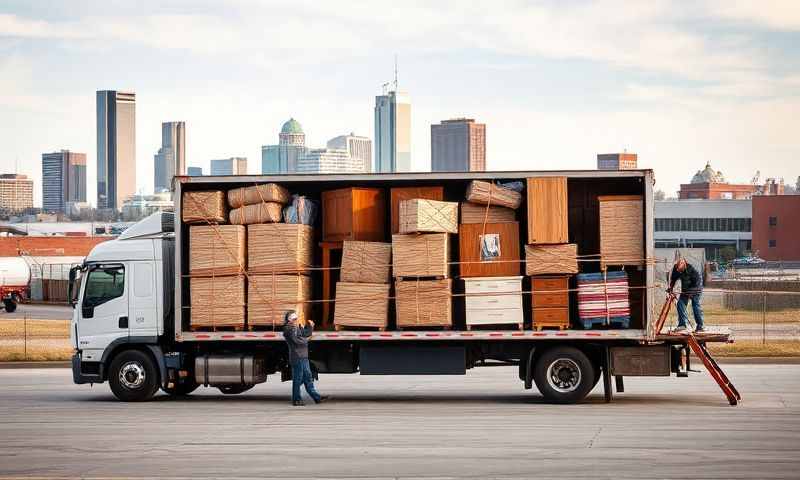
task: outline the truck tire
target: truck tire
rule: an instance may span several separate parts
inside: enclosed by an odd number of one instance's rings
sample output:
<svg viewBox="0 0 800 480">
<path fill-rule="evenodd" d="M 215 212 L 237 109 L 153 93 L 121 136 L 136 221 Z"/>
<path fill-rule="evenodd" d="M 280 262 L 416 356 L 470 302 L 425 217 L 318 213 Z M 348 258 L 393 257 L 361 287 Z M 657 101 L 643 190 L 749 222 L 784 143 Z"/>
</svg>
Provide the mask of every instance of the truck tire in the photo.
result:
<svg viewBox="0 0 800 480">
<path fill-rule="evenodd" d="M 15 311 L 17 307 L 17 303 L 12 299 L 5 299 L 4 301 L 3 299 L 4 307 L 6 312 L 11 313 L 15 312 Z"/>
<path fill-rule="evenodd" d="M 221 393 L 228 395 L 238 394 L 242 393 L 251 389 L 255 385 L 223 385 L 218 387 Z"/>
<path fill-rule="evenodd" d="M 167 388 L 161 387 L 162 390 L 167 394 L 171 396 L 185 396 L 190 394 L 199 387 L 199 384 L 192 380 L 176 384 L 172 387 Z"/>
<path fill-rule="evenodd" d="M 591 391 L 599 377 L 593 364 L 583 352 L 573 347 L 555 347 L 546 351 L 538 358 L 534 367 L 533 378 L 537 387 L 548 402 L 562 404 L 570 404 L 579 402 Z"/>
<path fill-rule="evenodd" d="M 110 365 L 108 377 L 111 390 L 118 399 L 124 401 L 145 401 L 151 399 L 159 387 L 159 374 L 156 365 L 149 354 L 136 350 L 126 350 L 115 356 Z"/>
</svg>

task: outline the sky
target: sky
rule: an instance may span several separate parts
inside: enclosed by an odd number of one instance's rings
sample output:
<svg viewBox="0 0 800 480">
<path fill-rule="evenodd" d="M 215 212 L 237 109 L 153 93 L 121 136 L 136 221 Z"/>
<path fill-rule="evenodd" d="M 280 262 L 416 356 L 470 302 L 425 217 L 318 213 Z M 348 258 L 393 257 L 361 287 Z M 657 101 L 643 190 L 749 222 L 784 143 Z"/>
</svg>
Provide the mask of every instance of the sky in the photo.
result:
<svg viewBox="0 0 800 480">
<path fill-rule="evenodd" d="M 160 146 L 160 122 L 184 120 L 187 127 L 187 164 L 208 170 L 210 159 L 246 155 L 250 173 L 260 173 L 260 146 L 277 143 L 280 126 L 292 116 L 302 124 L 310 147 L 322 147 L 329 138 L 349 132 L 373 137 L 374 98 L 393 77 L 395 54 L 398 58 L 400 90 L 408 92 L 412 102 L 412 161 L 417 172 L 430 170 L 430 125 L 453 117 L 469 117 L 486 124 L 487 169 L 492 170 L 593 169 L 597 153 L 637 152 L 640 168 L 654 168 L 657 188 L 671 195 L 708 161 L 731 181 L 748 183 L 756 172 L 794 184 L 800 174 L 800 2 L 793 0 L 577 1 L 308 1 L 111 1 L 1 0 L 0 5 L 0 171 L 26 174 L 35 179 L 35 205 L 41 205 L 41 153 L 66 149 L 87 153 L 89 202 L 96 201 L 96 90 L 136 91 L 137 187 L 145 193 L 153 189 L 153 156 Z"/>
</svg>

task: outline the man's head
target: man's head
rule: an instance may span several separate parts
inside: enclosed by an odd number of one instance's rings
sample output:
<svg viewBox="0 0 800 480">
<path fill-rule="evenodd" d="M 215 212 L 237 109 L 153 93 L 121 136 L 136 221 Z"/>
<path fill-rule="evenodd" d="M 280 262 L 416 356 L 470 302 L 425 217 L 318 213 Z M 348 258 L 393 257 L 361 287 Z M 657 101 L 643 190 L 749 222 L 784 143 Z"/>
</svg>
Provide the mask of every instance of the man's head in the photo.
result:
<svg viewBox="0 0 800 480">
<path fill-rule="evenodd" d="M 679 258 L 675 265 L 675 267 L 678 272 L 682 272 L 686 269 L 687 265 L 687 261 L 683 258 Z"/>
<path fill-rule="evenodd" d="M 285 313 L 284 322 L 287 324 L 292 324 L 297 323 L 298 317 L 296 312 L 292 310 L 289 311 Z"/>
</svg>

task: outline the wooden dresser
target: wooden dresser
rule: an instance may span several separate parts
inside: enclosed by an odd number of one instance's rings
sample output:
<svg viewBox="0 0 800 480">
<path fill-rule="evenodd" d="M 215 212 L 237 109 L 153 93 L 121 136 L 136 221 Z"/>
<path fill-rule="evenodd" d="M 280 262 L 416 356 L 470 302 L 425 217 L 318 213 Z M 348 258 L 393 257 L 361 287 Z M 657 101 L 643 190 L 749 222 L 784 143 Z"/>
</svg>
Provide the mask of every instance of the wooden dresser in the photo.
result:
<svg viewBox="0 0 800 480">
<path fill-rule="evenodd" d="M 569 276 L 565 275 L 553 276 L 539 276 L 531 277 L 532 297 L 532 316 L 534 329 L 538 330 L 549 327 L 555 327 L 561 329 L 568 329 L 570 325 L 569 314 Z"/>
<path fill-rule="evenodd" d="M 515 325 L 522 331 L 524 320 L 522 301 L 522 293 L 521 276 L 510 276 L 508 277 L 487 277 L 467 278 L 463 279 L 465 286 L 466 327 L 469 331 L 473 325 L 501 325 L 506 324 Z"/>
</svg>

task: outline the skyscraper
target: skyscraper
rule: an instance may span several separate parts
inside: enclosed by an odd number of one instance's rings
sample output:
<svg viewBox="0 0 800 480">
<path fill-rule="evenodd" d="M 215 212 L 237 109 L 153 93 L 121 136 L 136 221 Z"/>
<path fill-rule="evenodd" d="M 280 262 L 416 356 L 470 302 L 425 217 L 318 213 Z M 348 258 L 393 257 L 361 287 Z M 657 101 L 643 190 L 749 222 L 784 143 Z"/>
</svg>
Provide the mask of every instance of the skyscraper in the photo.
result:
<svg viewBox="0 0 800 480">
<path fill-rule="evenodd" d="M 126 197 L 134 194 L 136 186 L 135 125 L 135 93 L 106 90 L 96 92 L 97 136 L 97 208 L 119 209 Z"/>
<path fill-rule="evenodd" d="M 305 145 L 305 135 L 299 122 L 292 118 L 284 123 L 279 134 L 279 140 L 278 145 L 270 145 L 262 146 L 262 174 L 293 173 L 297 171 L 297 162 L 300 156 L 306 153 L 307 149 Z"/>
<path fill-rule="evenodd" d="M 186 170 L 185 151 L 185 122 L 181 121 L 175 122 L 162 122 L 162 145 L 158 152 L 154 157 L 154 191 L 157 193 L 162 191 L 171 189 L 172 178 L 176 175 L 184 175 Z"/>
<path fill-rule="evenodd" d="M 86 202 L 86 154 L 62 150 L 58 152 L 42 154 L 42 188 L 43 210 L 49 212 L 66 212 L 66 203 L 71 202 Z"/>
<path fill-rule="evenodd" d="M 372 171 L 372 141 L 367 137 L 357 136 L 352 132 L 348 135 L 343 135 L 335 137 L 327 142 L 327 149 L 338 149 L 347 150 L 350 157 L 360 162 L 363 166 L 360 172 L 368 173 Z"/>
<path fill-rule="evenodd" d="M 473 171 L 485 171 L 486 167 L 485 149 L 485 124 L 476 124 L 474 119 L 458 118 L 459 119 L 445 120 L 437 125 L 431 125 L 431 170 L 435 172 L 450 171 L 454 172 Z"/>
<path fill-rule="evenodd" d="M 297 173 L 364 173 L 364 164 L 362 159 L 352 157 L 347 149 L 327 148 L 321 149 L 311 149 L 298 158 L 297 165 Z"/>
<path fill-rule="evenodd" d="M 411 110 L 410 99 L 406 93 L 391 91 L 383 95 L 376 96 L 374 113 L 375 117 L 375 172 L 411 172 Z"/>
<path fill-rule="evenodd" d="M 2 174 L 0 177 L 0 211 L 4 212 L 19 212 L 33 207 L 33 181 L 25 175 L 13 174 Z"/>
<path fill-rule="evenodd" d="M 211 160 L 210 165 L 210 171 L 212 176 L 225 175 L 247 175 L 247 159 L 244 157 L 232 157 L 225 159 L 219 159 Z"/>
</svg>

